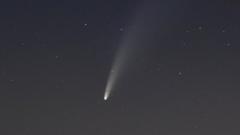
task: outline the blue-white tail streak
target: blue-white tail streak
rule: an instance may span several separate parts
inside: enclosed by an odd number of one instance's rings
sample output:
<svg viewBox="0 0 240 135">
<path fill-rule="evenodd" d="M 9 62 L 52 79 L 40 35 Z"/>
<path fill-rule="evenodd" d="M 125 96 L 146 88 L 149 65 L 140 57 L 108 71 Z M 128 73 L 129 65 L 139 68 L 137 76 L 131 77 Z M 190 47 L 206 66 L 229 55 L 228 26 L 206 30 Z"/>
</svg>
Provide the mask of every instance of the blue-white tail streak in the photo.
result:
<svg viewBox="0 0 240 135">
<path fill-rule="evenodd" d="M 126 74 L 127 69 L 128 71 L 128 66 L 133 66 L 131 65 L 135 63 L 136 58 L 143 57 L 143 55 L 139 56 L 139 51 L 144 49 L 140 46 L 144 45 L 148 46 L 150 45 L 147 41 L 151 38 L 151 34 L 152 36 L 156 30 L 156 28 L 160 28 L 164 32 L 165 29 L 169 27 L 168 19 L 166 17 L 167 14 L 171 13 L 170 11 L 174 9 L 176 8 L 172 8 L 171 10 L 167 6 L 163 4 L 162 8 L 159 8 L 159 5 L 154 2 L 159 2 L 153 0 L 152 2 L 146 1 L 148 2 L 143 4 L 143 7 L 139 7 L 139 10 L 136 10 L 136 12 L 135 16 L 128 26 L 130 27 L 125 28 L 124 33 L 113 63 L 107 82 L 104 95 L 104 100 L 108 100 L 114 90 L 121 81 L 120 81 Z M 159 14 L 159 9 L 162 11 L 160 17 Z"/>
<path fill-rule="evenodd" d="M 104 96 L 104 100 L 107 100 L 112 93 L 123 76 L 128 69 L 128 65 L 129 66 L 135 62 L 132 61 L 134 61 L 133 59 L 137 57 L 136 55 L 136 51 L 137 53 L 139 48 L 138 45 L 139 39 L 137 39 L 138 35 L 137 30 L 134 30 L 130 29 L 124 36 L 121 44 L 120 44 L 118 49 L 113 63 L 109 75 L 106 86 Z"/>
<path fill-rule="evenodd" d="M 114 61 L 111 68 L 107 82 L 104 95 L 104 98 L 105 102 L 109 98 L 119 82 L 125 73 L 126 69 L 127 71 L 129 66 L 134 63 L 134 58 L 138 57 L 136 53 L 138 52 L 140 47 L 139 46 L 146 35 L 145 30 L 145 21 L 147 20 L 146 16 L 147 15 L 143 13 L 146 13 L 145 8 L 140 8 L 140 12 L 137 11 L 129 27 L 125 28 L 124 34 L 123 36 L 115 57 Z"/>
<path fill-rule="evenodd" d="M 113 91 L 116 87 L 116 83 L 118 82 L 120 78 L 123 74 L 123 70 L 124 71 L 126 66 L 127 60 L 126 56 L 128 55 L 127 52 L 128 52 L 124 46 L 120 46 L 119 50 L 118 51 L 110 71 L 108 79 L 105 90 L 104 96 L 104 100 L 107 100 Z"/>
</svg>

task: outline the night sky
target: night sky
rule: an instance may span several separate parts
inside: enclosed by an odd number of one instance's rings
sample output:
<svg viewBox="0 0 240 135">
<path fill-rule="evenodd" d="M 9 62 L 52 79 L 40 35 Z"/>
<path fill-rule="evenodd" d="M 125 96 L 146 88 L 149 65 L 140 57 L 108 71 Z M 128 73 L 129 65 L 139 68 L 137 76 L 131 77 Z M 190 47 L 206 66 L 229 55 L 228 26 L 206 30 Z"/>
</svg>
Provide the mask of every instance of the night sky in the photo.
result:
<svg viewBox="0 0 240 135">
<path fill-rule="evenodd" d="M 77 0 L 73 1 L 49 0 L 7 0 L 0 2 L 0 95 L 1 102 L 0 119 L 0 135 L 7 135 L 240 135 L 240 17 L 240 2 L 236 0 L 135 0 Z M 124 71 L 121 72 L 121 79 L 117 80 L 114 91 L 106 102 L 103 98 L 105 89 L 112 66 L 116 58 L 116 54 L 123 45 L 127 51 L 130 47 L 132 50 L 125 54 L 126 59 Z"/>
</svg>

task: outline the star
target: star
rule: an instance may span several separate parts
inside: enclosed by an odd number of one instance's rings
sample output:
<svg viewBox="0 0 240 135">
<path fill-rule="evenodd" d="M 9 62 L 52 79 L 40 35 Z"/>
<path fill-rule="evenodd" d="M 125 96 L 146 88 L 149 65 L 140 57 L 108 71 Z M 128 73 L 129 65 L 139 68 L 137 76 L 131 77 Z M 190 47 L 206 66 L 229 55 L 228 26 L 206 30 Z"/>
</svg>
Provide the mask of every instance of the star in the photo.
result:
<svg viewBox="0 0 240 135">
<path fill-rule="evenodd" d="M 178 76 L 182 76 L 184 74 L 182 72 L 178 72 Z"/>
<path fill-rule="evenodd" d="M 10 79 L 9 81 L 10 83 L 14 83 L 16 81 L 14 79 Z"/>
<path fill-rule="evenodd" d="M 203 29 L 202 25 L 201 27 L 200 25 L 198 28 L 199 31 L 202 31 Z"/>
<path fill-rule="evenodd" d="M 232 44 L 228 42 L 226 43 L 225 44 L 226 47 L 230 47 L 231 45 Z"/>
<path fill-rule="evenodd" d="M 125 30 L 122 28 L 118 29 L 122 32 Z"/>
</svg>

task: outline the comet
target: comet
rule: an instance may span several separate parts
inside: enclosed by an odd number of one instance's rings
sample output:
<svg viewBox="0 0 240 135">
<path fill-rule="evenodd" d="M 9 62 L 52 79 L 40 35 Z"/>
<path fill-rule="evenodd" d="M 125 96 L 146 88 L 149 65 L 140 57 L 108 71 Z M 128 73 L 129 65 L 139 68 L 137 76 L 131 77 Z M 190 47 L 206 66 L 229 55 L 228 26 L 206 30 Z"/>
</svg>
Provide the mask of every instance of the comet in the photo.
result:
<svg viewBox="0 0 240 135">
<path fill-rule="evenodd" d="M 113 63 L 111 68 L 107 82 L 105 89 L 104 98 L 105 101 L 107 101 L 112 94 L 115 89 L 116 89 L 118 84 L 120 83 L 122 78 L 124 77 L 125 71 L 127 71 L 129 66 L 131 65 L 132 58 L 134 58 L 133 55 L 135 55 L 135 46 L 132 41 L 133 38 L 129 39 L 129 37 L 124 40 L 124 41 L 119 47 L 117 52 Z"/>
<path fill-rule="evenodd" d="M 136 59 L 143 57 L 143 52 L 146 53 L 146 49 L 145 51 L 143 46 L 144 44 L 149 46 L 148 40 L 152 34 L 152 32 L 156 31 L 156 25 L 163 25 L 162 28 L 165 28 L 166 25 L 164 25 L 163 20 L 164 18 L 159 22 L 160 19 L 155 19 L 160 16 L 156 13 L 157 9 L 160 9 L 156 6 L 159 5 L 154 3 L 149 3 L 147 4 L 143 4 L 134 14 L 134 16 L 127 27 L 123 29 L 125 29 L 120 43 L 112 64 L 107 81 L 104 94 L 104 100 L 107 101 L 112 95 L 112 94 L 123 81 L 121 80 L 125 79 L 126 75 L 128 75 L 126 71 L 128 71 L 128 72 L 135 67 Z M 152 4 L 156 8 L 151 8 L 153 7 Z"/>
<path fill-rule="evenodd" d="M 123 64 L 125 63 L 122 63 L 123 58 L 122 55 L 118 55 L 120 56 L 116 56 L 115 62 L 113 63 L 112 68 L 109 74 L 108 80 L 106 86 L 104 95 L 104 99 L 105 101 L 109 98 L 113 91 L 116 87 L 116 83 L 118 82 L 119 78 L 121 75 L 121 71 L 123 71 Z M 122 53 L 123 52 L 119 53 L 122 54 Z"/>
<path fill-rule="evenodd" d="M 123 36 L 119 45 L 119 47 L 114 58 L 113 64 L 112 64 L 108 79 L 106 84 L 104 96 L 104 100 L 107 101 L 112 94 L 114 90 L 116 90 L 119 84 L 128 70 L 129 70 L 129 66 L 132 66 L 136 58 L 137 56 L 138 58 L 137 51 L 138 53 L 140 47 L 138 46 L 141 44 L 143 37 L 144 30 L 142 26 L 145 25 L 144 20 L 146 19 L 144 14 L 138 12 L 131 23 L 129 25 L 124 32 Z"/>
<path fill-rule="evenodd" d="M 108 98 L 108 94 L 105 94 L 104 97 L 105 102 Z"/>
</svg>

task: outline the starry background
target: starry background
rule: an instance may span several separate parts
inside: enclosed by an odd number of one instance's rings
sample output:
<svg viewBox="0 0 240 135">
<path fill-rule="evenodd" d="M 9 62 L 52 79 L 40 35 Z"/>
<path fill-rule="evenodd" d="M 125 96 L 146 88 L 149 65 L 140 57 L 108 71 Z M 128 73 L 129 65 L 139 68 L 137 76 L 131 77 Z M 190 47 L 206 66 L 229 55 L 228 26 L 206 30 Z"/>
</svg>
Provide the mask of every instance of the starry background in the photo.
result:
<svg viewBox="0 0 240 135">
<path fill-rule="evenodd" d="M 118 0 L 114 1 L 86 0 L 71 1 L 43 0 L 39 1 L 27 0 L 20 1 L 16 0 L 0 2 L 0 97 L 1 101 L 0 122 L 0 134 L 9 135 L 121 135 L 157 135 L 161 134 L 168 135 L 210 135 L 214 134 L 223 135 L 236 135 L 240 133 L 239 127 L 240 123 L 239 112 L 240 94 L 239 73 L 240 65 L 239 42 L 240 28 L 239 23 L 240 3 L 236 0 L 198 0 L 194 1 L 188 0 L 179 1 L 175 0 L 140 1 Z M 103 96 L 106 83 L 117 49 L 131 22 L 138 13 L 146 13 L 152 20 L 147 17 L 142 19 L 144 28 L 139 27 L 135 29 L 144 29 L 141 37 L 144 41 L 139 43 L 141 53 L 136 54 L 121 84 L 107 102 L 103 101 Z M 138 11 L 147 4 L 143 12 Z"/>
</svg>

